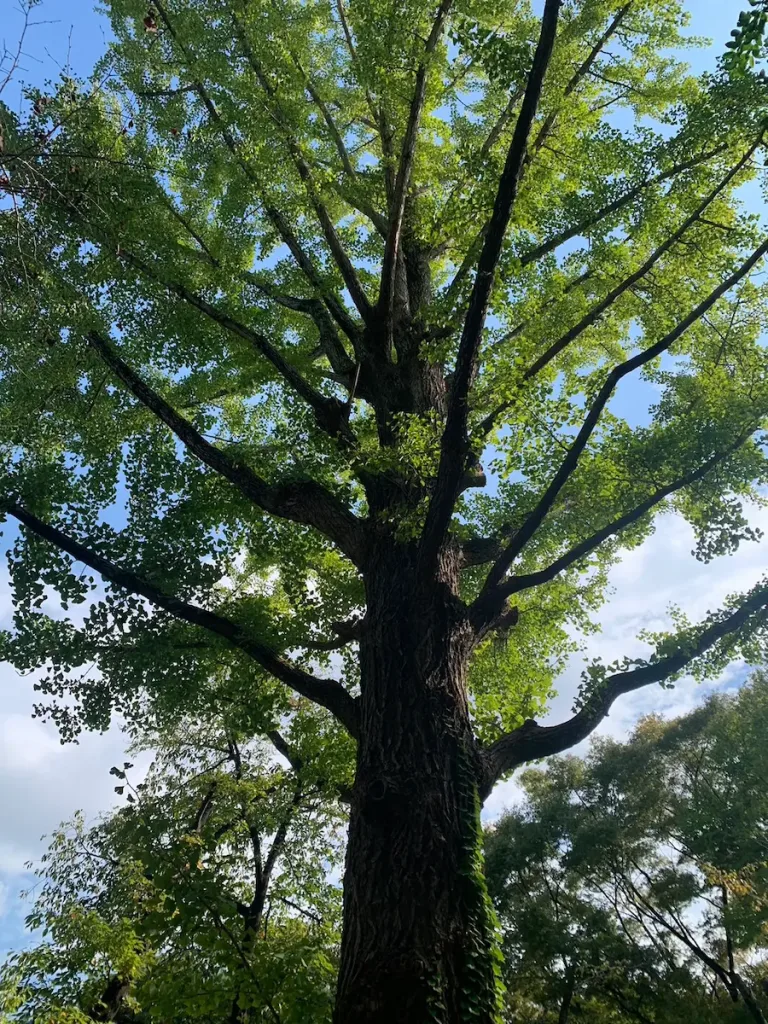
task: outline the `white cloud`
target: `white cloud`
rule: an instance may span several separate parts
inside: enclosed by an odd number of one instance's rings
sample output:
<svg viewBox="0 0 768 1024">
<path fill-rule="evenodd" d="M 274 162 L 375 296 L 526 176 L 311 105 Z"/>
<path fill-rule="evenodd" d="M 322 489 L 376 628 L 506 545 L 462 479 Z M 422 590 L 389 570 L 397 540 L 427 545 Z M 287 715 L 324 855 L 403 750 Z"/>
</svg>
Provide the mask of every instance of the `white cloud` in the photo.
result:
<svg viewBox="0 0 768 1024">
<path fill-rule="evenodd" d="M 16 712 L 3 714 L 0 718 L 0 771 L 8 775 L 27 779 L 30 774 L 41 771 L 60 748 L 55 737 L 41 722 L 31 719 L 29 715 Z"/>
<path fill-rule="evenodd" d="M 55 725 L 31 718 L 34 677 L 20 677 L 8 664 L 0 664 L 0 819 L 3 825 L 0 840 L 0 957 L 4 949 L 24 944 L 23 917 L 29 908 L 18 900 L 18 892 L 29 885 L 30 878 L 25 868 L 27 861 L 38 862 L 47 844 L 43 836 L 51 833 L 59 823 L 70 818 L 80 808 L 89 820 L 113 806 L 118 799 L 113 790 L 115 779 L 109 775 L 109 767 L 124 760 L 126 739 L 116 726 L 103 734 L 84 734 L 78 744 L 61 745 Z M 148 758 L 133 758 L 137 773 L 143 773 Z"/>
</svg>

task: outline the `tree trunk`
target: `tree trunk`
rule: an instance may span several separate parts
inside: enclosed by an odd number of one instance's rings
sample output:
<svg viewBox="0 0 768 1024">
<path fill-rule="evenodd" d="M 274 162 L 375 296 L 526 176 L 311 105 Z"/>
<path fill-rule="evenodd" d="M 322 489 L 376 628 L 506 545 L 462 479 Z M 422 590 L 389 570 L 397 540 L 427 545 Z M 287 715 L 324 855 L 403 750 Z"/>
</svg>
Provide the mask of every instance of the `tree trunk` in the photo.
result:
<svg viewBox="0 0 768 1024">
<path fill-rule="evenodd" d="M 760 1006 L 755 997 L 750 986 L 738 973 L 734 971 L 732 976 L 735 985 L 741 995 L 746 1007 L 756 1024 L 768 1024 Z"/>
<path fill-rule="evenodd" d="M 575 988 L 576 972 L 574 965 L 569 965 L 566 970 L 565 979 L 565 988 L 561 1002 L 558 1018 L 558 1024 L 567 1024 L 570 1016 L 570 1010 Z"/>
<path fill-rule="evenodd" d="M 492 909 L 483 878 L 476 753 L 469 717 L 466 689 L 466 668 L 473 637 L 454 597 L 457 572 L 448 555 L 443 561 L 440 580 L 419 586 L 413 554 L 400 551 L 369 574 L 367 621 L 361 644 L 361 709 L 356 782 L 353 793 L 344 887 L 344 923 L 335 1024 L 489 1024 L 500 1020 L 501 974 Z"/>
</svg>

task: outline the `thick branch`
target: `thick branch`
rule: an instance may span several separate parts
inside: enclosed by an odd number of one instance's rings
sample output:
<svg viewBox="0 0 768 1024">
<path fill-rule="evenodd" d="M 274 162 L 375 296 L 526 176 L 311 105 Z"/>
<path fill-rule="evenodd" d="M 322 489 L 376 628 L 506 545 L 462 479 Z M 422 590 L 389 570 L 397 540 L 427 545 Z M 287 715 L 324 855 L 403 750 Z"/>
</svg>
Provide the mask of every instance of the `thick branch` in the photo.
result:
<svg viewBox="0 0 768 1024">
<path fill-rule="evenodd" d="M 550 756 L 572 747 L 587 737 L 605 717 L 616 698 L 651 684 L 661 682 L 679 673 L 718 642 L 739 630 L 753 617 L 765 612 L 768 607 L 768 583 L 756 589 L 733 613 L 705 628 L 693 642 L 681 647 L 678 652 L 635 669 L 614 674 L 604 681 L 597 692 L 578 713 L 568 720 L 555 726 L 542 726 L 530 719 L 517 729 L 496 741 L 483 753 L 484 773 L 480 789 L 483 799 L 489 794 L 496 781 L 505 773 L 527 762 Z"/>
<path fill-rule="evenodd" d="M 460 342 L 446 423 L 442 439 L 439 468 L 422 538 L 420 554 L 423 566 L 430 572 L 442 544 L 452 515 L 458 488 L 465 467 L 467 442 L 466 435 L 469 406 L 469 391 L 476 371 L 477 357 L 495 273 L 520 182 L 531 128 L 539 103 L 544 79 L 554 44 L 561 0 L 546 0 L 536 52 L 494 204 L 494 209 L 478 263 L 475 279 Z"/>
<path fill-rule="evenodd" d="M 357 732 L 357 711 L 355 699 L 335 680 L 321 679 L 294 666 L 271 649 L 248 635 L 241 626 L 224 617 L 166 594 L 158 587 L 131 571 L 120 567 L 56 528 L 44 522 L 13 501 L 3 502 L 2 510 L 19 521 L 37 536 L 70 555 L 74 560 L 82 562 L 113 584 L 140 596 L 179 619 L 218 635 L 249 656 L 268 672 L 297 693 L 331 712 L 354 736 Z"/>
<path fill-rule="evenodd" d="M 746 276 L 768 251 L 768 238 L 743 263 L 737 270 L 711 292 L 709 296 L 704 300 L 669 332 L 657 342 L 612 369 L 589 410 L 582 426 L 555 476 L 528 518 L 491 571 L 484 589 L 486 594 L 501 581 L 514 560 L 521 552 L 544 520 L 562 488 L 576 469 L 581 455 L 589 441 L 612 394 L 621 379 L 664 353 L 728 291 Z"/>
<path fill-rule="evenodd" d="M 592 47 L 588 55 L 574 73 L 563 91 L 563 100 L 568 99 L 573 93 L 583 79 L 590 71 L 606 44 L 616 32 L 629 11 L 634 0 L 628 0 L 618 11 L 603 33 Z M 544 120 L 529 153 L 526 159 L 531 161 L 544 144 L 553 129 L 560 109 L 555 107 Z"/>
<path fill-rule="evenodd" d="M 460 564 L 461 568 L 468 568 L 494 561 L 499 557 L 503 549 L 503 539 L 494 536 L 486 537 L 477 536 L 461 541 Z"/>
<path fill-rule="evenodd" d="M 291 748 L 286 740 L 278 730 L 272 730 L 266 734 L 279 754 L 284 757 L 295 772 L 299 774 L 304 764 Z"/>
<path fill-rule="evenodd" d="M 250 271 L 244 271 L 241 277 L 270 300 L 283 307 L 309 316 L 315 323 L 317 328 L 321 347 L 335 373 L 344 376 L 354 374 L 355 363 L 348 355 L 340 339 L 333 321 L 326 307 L 320 299 L 288 295 L 276 288 L 260 274 Z"/>
<path fill-rule="evenodd" d="M 329 290 L 309 256 L 304 249 L 282 213 L 269 203 L 265 203 L 264 210 L 293 256 L 295 261 L 322 299 L 334 320 L 356 348 L 360 345 L 360 327 L 335 295 L 329 294 Z"/>
<path fill-rule="evenodd" d="M 563 99 L 567 99 L 575 90 L 582 79 L 587 74 L 607 42 L 619 27 L 634 0 L 630 0 L 619 11 L 613 20 L 568 82 L 563 93 Z M 467 251 L 463 260 L 448 287 L 445 294 L 445 301 L 450 304 L 472 268 L 482 242 L 490 226 L 490 221 L 483 225 Z M 520 95 L 519 90 L 511 95 L 505 109 L 479 151 L 479 159 L 481 163 L 485 159 L 511 117 Z M 524 164 L 528 166 L 553 129 L 558 112 L 557 108 L 546 117 L 537 135 L 530 152 L 526 153 Z M 446 204 L 448 206 L 456 191 L 455 186 Z M 525 255 L 521 262 L 524 267 L 528 261 Z"/>
<path fill-rule="evenodd" d="M 249 467 L 210 443 L 182 416 L 140 378 L 120 357 L 107 339 L 93 330 L 88 337 L 91 345 L 105 363 L 141 403 L 168 427 L 196 457 L 237 487 L 243 495 L 270 514 L 312 526 L 329 538 L 358 566 L 364 561 L 366 544 L 365 529 L 362 522 L 321 485 L 313 481 L 280 485 L 270 484 Z"/>
</svg>

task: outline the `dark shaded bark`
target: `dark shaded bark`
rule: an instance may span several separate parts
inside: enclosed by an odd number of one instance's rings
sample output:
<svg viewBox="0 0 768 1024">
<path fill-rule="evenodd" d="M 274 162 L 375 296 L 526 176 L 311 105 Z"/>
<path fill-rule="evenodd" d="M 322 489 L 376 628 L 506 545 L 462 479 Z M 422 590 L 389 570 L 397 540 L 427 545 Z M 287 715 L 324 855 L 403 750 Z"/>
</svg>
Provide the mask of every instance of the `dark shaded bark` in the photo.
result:
<svg viewBox="0 0 768 1024">
<path fill-rule="evenodd" d="M 126 1009 L 124 1003 L 130 991 L 131 981 L 116 975 L 111 977 L 97 1003 L 88 1010 L 89 1014 L 95 1021 L 104 1022 L 109 1021 L 128 1024 L 136 1019 L 133 1013 Z"/>
<path fill-rule="evenodd" d="M 765 1015 L 757 1001 L 750 986 L 738 973 L 733 972 L 733 981 L 737 989 L 743 1000 L 745 1005 L 756 1024 L 767 1024 Z"/>
<path fill-rule="evenodd" d="M 442 558 L 438 581 L 419 585 L 416 550 L 391 548 L 368 578 L 368 626 L 361 640 L 362 695 L 356 783 L 353 794 L 345 879 L 344 928 L 335 1024 L 424 1024 L 425 1020 L 453 1024 L 466 1020 L 493 1021 L 496 996 L 493 917 L 485 890 L 479 851 L 478 757 L 470 725 L 466 691 L 466 666 L 474 638 L 456 593 L 459 556 L 455 551 Z"/>
<path fill-rule="evenodd" d="M 570 1016 L 570 1011 L 574 993 L 576 980 L 576 971 L 574 965 L 569 965 L 566 971 L 565 978 L 565 989 L 561 1000 L 558 1018 L 558 1024 L 567 1024 Z"/>
</svg>

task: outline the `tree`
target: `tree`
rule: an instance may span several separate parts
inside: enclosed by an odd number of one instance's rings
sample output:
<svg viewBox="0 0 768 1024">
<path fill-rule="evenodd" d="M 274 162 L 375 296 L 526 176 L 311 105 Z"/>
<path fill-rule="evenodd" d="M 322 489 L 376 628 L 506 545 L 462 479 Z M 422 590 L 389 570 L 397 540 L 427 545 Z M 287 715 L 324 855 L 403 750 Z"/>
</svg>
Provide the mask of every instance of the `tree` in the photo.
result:
<svg viewBox="0 0 768 1024">
<path fill-rule="evenodd" d="M 240 0 L 113 0 L 109 7 L 115 39 L 90 85 L 67 80 L 31 95 L 22 116 L 3 109 L 3 335 L 0 398 L 4 514 L 22 527 L 11 558 L 16 617 L 2 654 L 19 667 L 44 669 L 42 709 L 56 716 L 66 736 L 150 700 L 194 714 L 214 667 L 225 665 L 231 693 L 248 704 L 253 732 L 266 732 L 308 702 L 324 709 L 356 742 L 335 1023 L 497 1021 L 500 971 L 494 919 L 482 876 L 479 807 L 497 780 L 525 762 L 566 749 L 590 733 L 618 696 L 688 671 L 714 672 L 734 656 L 761 657 L 768 589 L 764 581 L 697 624 L 680 621 L 641 661 L 589 666 L 576 714 L 555 727 L 535 723 L 572 641 L 603 598 L 607 568 L 672 508 L 694 526 L 698 558 L 709 559 L 755 537 L 741 506 L 767 478 L 761 430 L 766 416 L 765 287 L 757 276 L 768 242 L 737 190 L 760 174 L 765 88 L 754 68 L 765 18 L 757 5 L 714 74 L 694 79 L 672 55 L 685 20 L 678 0 L 546 0 L 542 16 L 519 3 L 334 1 Z M 632 430 L 614 400 L 631 374 L 658 390 L 646 422 Z M 74 616 L 41 608 L 53 593 Z"/>
<path fill-rule="evenodd" d="M 133 786 L 130 763 L 110 769 L 126 805 L 89 828 L 81 815 L 56 831 L 38 872 L 41 879 L 27 924 L 44 939 L 7 960 L 0 979 L 0 1010 L 3 1020 L 76 1024 L 112 1020 L 125 1024 L 151 1024 L 172 1020 L 181 1024 L 244 1024 L 330 1021 L 340 918 L 340 890 L 326 880 L 326 872 L 339 864 L 339 806 L 322 795 L 327 782 L 308 777 L 298 752 L 311 748 L 311 729 L 299 730 L 291 755 L 295 766 L 280 766 L 262 743 L 242 743 L 222 720 L 199 727 L 179 727 L 171 734 L 148 736 L 160 749 L 146 780 Z M 282 752 L 288 749 L 283 736 L 274 736 Z"/>
<path fill-rule="evenodd" d="M 587 758 L 554 759 L 547 770 L 524 774 L 525 801 L 488 834 L 488 882 L 503 921 L 512 1001 L 526 993 L 564 1024 L 570 1005 L 594 1012 L 595 999 L 620 1011 L 621 1019 L 665 1021 L 693 1015 L 702 1020 L 741 1020 L 765 1024 L 764 961 L 754 958 L 765 946 L 768 911 L 765 862 L 768 766 L 764 746 L 768 693 L 768 677 L 760 672 L 735 695 L 711 697 L 701 709 L 670 723 L 652 717 L 640 724 L 629 742 L 595 741 Z"/>
</svg>

